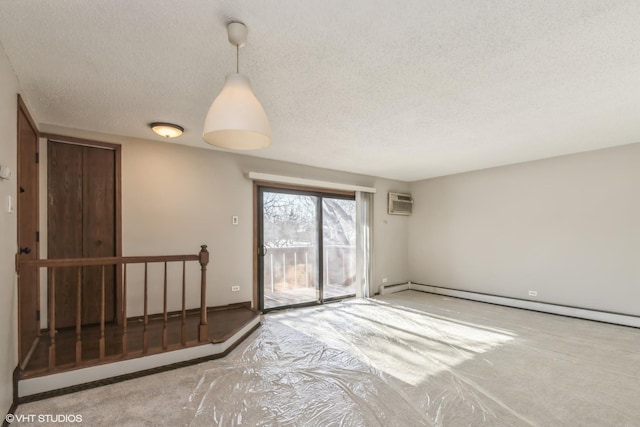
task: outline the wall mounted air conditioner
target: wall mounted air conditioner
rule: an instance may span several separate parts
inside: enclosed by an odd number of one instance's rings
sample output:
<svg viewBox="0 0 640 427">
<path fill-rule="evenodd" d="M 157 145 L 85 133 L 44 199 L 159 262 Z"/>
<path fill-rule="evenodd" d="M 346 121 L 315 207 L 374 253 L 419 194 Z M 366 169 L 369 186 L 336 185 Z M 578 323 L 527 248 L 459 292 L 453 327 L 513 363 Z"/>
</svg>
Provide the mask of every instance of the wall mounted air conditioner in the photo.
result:
<svg viewBox="0 0 640 427">
<path fill-rule="evenodd" d="M 388 214 L 397 215 L 411 215 L 412 211 L 413 201 L 411 194 L 396 193 L 390 192 L 388 195 Z"/>
</svg>

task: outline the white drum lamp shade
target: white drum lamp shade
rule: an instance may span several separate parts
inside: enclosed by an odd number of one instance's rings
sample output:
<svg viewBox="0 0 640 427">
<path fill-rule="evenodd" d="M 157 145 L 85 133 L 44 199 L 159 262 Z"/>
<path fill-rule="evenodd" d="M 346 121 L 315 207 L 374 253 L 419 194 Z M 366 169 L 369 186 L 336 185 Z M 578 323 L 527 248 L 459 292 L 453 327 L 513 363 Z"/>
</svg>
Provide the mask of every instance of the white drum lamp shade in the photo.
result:
<svg viewBox="0 0 640 427">
<path fill-rule="evenodd" d="M 255 150 L 265 148 L 271 145 L 271 127 L 267 116 L 262 106 L 252 91 L 248 78 L 238 73 L 227 75 L 224 87 L 212 104 L 205 119 L 203 138 L 208 144 L 223 148 L 237 150 Z"/>
</svg>

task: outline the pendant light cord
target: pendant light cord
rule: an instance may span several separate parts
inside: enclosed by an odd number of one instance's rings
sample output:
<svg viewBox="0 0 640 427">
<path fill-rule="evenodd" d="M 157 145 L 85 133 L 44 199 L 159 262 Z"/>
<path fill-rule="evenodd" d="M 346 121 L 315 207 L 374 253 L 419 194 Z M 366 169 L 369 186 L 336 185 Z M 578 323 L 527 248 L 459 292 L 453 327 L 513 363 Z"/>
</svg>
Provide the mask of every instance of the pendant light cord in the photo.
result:
<svg viewBox="0 0 640 427">
<path fill-rule="evenodd" d="M 236 62 L 236 73 L 239 74 L 239 47 L 240 46 L 236 45 L 236 51 L 237 55 Z"/>
</svg>

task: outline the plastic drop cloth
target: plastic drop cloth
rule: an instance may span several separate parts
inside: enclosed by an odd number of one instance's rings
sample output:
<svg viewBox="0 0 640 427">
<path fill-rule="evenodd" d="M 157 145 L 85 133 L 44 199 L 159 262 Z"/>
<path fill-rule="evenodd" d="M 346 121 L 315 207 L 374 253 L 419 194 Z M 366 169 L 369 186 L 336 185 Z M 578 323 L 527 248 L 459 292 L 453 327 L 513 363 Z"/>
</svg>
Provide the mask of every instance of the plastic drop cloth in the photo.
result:
<svg viewBox="0 0 640 427">
<path fill-rule="evenodd" d="M 205 365 L 214 367 L 204 371 L 184 410 L 191 426 L 431 426 L 490 425 L 495 426 L 544 425 L 592 425 L 631 425 L 640 419 L 640 412 L 614 394 L 605 402 L 587 386 L 621 386 L 620 379 L 629 375 L 640 378 L 640 370 L 637 366 L 640 349 L 633 339 L 624 342 L 631 351 L 629 360 L 622 360 L 623 366 L 601 368 L 601 356 L 574 356 L 592 344 L 589 337 L 570 343 L 561 333 L 548 335 L 558 317 L 412 292 L 408 292 L 370 300 L 362 299 L 316 307 L 272 313 L 264 316 L 262 327 L 224 359 Z M 640 396 L 636 380 L 622 384 L 624 396 Z M 570 376 L 568 383 L 558 387 L 548 382 L 558 375 Z M 473 304 L 480 311 L 473 313 L 461 311 L 460 304 Z M 595 368 L 603 375 L 592 380 L 584 380 L 586 372 L 592 373 Z M 513 326 L 523 316 L 534 316 L 521 326 Z M 437 309 L 429 305 L 438 302 Z M 569 337 L 576 331 L 567 331 Z"/>
</svg>

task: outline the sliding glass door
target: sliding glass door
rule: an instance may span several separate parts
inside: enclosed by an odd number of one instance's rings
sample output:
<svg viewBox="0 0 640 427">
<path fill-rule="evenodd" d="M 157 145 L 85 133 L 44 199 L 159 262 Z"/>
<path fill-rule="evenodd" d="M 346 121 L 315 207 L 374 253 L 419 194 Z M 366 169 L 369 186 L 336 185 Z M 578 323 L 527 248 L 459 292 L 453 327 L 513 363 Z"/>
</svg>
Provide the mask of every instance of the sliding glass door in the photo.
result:
<svg viewBox="0 0 640 427">
<path fill-rule="evenodd" d="M 339 299 L 355 295 L 355 213 L 356 213 L 354 196 L 258 186 L 258 267 L 259 297 L 261 310 L 322 303 L 332 299 Z"/>
<path fill-rule="evenodd" d="M 323 265 L 323 300 L 337 299 L 355 295 L 356 271 L 356 205 L 354 199 L 345 199 L 322 197 L 322 231 L 323 255 L 322 259 Z"/>
<path fill-rule="evenodd" d="M 292 194 L 264 189 L 261 193 L 262 205 L 262 240 L 259 253 L 262 264 L 261 272 L 262 308 L 266 310 L 279 307 L 316 302 L 320 301 L 320 286 L 318 264 L 319 245 L 317 240 L 318 230 L 317 218 L 319 203 L 318 197 L 312 195 Z"/>
</svg>

